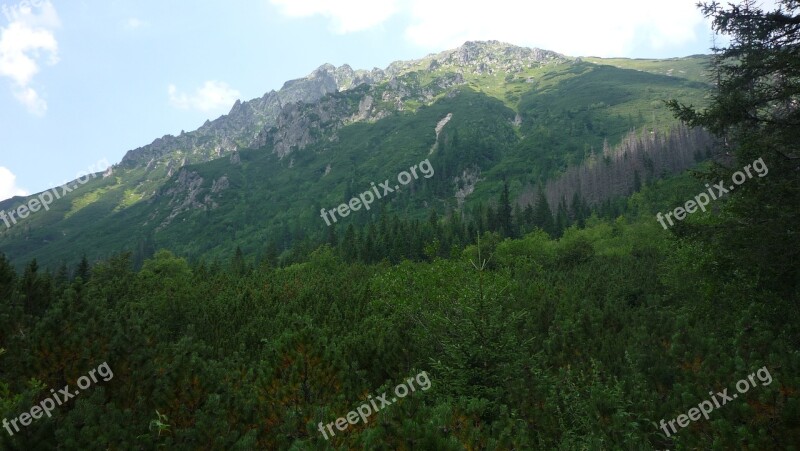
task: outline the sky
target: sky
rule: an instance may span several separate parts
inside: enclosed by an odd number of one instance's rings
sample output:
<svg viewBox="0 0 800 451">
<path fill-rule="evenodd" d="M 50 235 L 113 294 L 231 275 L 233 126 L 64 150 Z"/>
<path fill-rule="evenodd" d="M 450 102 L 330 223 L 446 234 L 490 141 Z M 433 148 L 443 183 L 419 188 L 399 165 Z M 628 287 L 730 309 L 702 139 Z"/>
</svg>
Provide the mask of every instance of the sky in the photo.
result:
<svg viewBox="0 0 800 451">
<path fill-rule="evenodd" d="M 91 168 L 101 169 L 99 162 L 118 163 L 128 150 L 143 146 L 164 135 L 194 130 L 206 121 L 227 113 L 237 99 L 248 100 L 280 88 L 285 81 L 305 76 L 324 63 L 351 65 L 355 69 L 386 68 L 392 61 L 412 59 L 456 47 L 469 40 L 498 40 L 517 45 L 542 48 L 573 56 L 663 58 L 708 53 L 713 32 L 692 0 L 574 0 L 570 2 L 546 0 L 233 0 L 222 2 L 203 2 L 183 0 L 0 0 L 0 200 L 39 192 L 72 179 Z"/>
</svg>

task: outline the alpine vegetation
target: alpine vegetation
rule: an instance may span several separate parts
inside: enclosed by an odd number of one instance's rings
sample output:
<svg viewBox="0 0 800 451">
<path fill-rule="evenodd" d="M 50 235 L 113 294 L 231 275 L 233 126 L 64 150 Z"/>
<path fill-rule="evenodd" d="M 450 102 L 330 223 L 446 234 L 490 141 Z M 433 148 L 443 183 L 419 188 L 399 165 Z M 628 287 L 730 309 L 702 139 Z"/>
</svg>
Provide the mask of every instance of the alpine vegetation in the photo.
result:
<svg viewBox="0 0 800 451">
<path fill-rule="evenodd" d="M 45 191 L 30 199 L 27 203 L 7 212 L 0 209 L 0 218 L 4 223 L 7 229 L 16 224 L 18 219 L 25 219 L 32 213 L 39 212 L 43 207 L 45 211 L 49 211 L 51 205 L 55 200 L 60 199 L 78 188 L 78 184 L 82 185 L 88 182 L 92 178 L 96 178 L 98 173 L 106 170 L 110 165 L 105 158 L 90 166 L 85 172 L 79 172 L 76 176 L 77 183 L 70 184 L 66 181 L 62 186 Z"/>
<path fill-rule="evenodd" d="M 719 408 L 723 406 L 728 402 L 738 398 L 738 394 L 728 395 L 728 389 L 726 388 L 716 394 L 712 391 L 709 392 L 713 401 L 705 400 L 701 402 L 696 406 L 688 410 L 688 414 L 681 414 L 675 419 L 669 420 L 666 424 L 663 418 L 660 422 L 660 427 L 668 437 L 677 432 L 674 424 L 677 419 L 677 424 L 682 428 L 687 427 L 691 421 L 696 421 L 700 419 L 701 414 L 708 421 L 709 415 L 715 408 Z M 762 386 L 770 385 L 773 379 L 768 369 L 765 365 L 756 372 L 751 374 L 745 379 L 739 380 L 736 384 L 736 389 L 740 395 L 747 392 L 751 387 L 756 388 L 756 382 L 754 378 L 756 375 Z M 668 424 L 672 432 L 667 428 Z"/>
<path fill-rule="evenodd" d="M 334 422 L 329 423 L 325 425 L 320 421 L 317 428 L 326 440 L 330 439 L 324 430 L 325 426 L 332 437 L 336 435 L 332 428 L 333 424 L 340 431 L 345 431 L 351 425 L 355 425 L 361 420 L 364 424 L 368 424 L 368 418 L 373 414 L 397 401 L 399 398 L 403 398 L 416 391 L 414 384 L 415 380 L 422 391 L 426 391 L 432 387 L 427 372 L 423 371 L 418 374 L 415 378 L 408 378 L 405 382 L 396 386 L 394 390 L 394 396 L 391 401 L 387 399 L 389 394 L 385 393 L 373 399 L 372 395 L 368 395 L 368 401 L 359 406 L 356 410 L 348 412 L 347 417 L 340 417 Z M 376 405 L 376 401 L 380 402 L 380 406 Z"/>
<path fill-rule="evenodd" d="M 341 218 L 348 216 L 351 210 L 356 211 L 360 209 L 363 205 L 366 210 L 369 210 L 371 205 L 376 199 L 380 199 L 395 191 L 400 191 L 400 186 L 401 185 L 405 186 L 413 180 L 419 179 L 418 169 L 427 180 L 434 175 L 434 170 L 429 160 L 425 159 L 417 165 L 410 166 L 409 171 L 402 171 L 397 176 L 398 185 L 394 185 L 393 189 L 388 178 L 377 186 L 371 181 L 371 189 L 362 193 L 357 197 L 352 197 L 348 203 L 340 204 L 337 208 L 326 210 L 322 207 L 320 216 L 329 227 L 331 223 L 328 219 L 329 214 L 334 223 L 338 221 L 336 217 L 337 212 Z M 378 187 L 379 185 L 382 190 L 382 195 Z"/>
<path fill-rule="evenodd" d="M 25 412 L 9 421 L 3 417 L 2 425 L 11 437 L 16 432 L 20 432 L 20 428 L 17 423 L 23 426 L 29 426 L 33 420 L 40 419 L 44 413 L 48 418 L 52 416 L 52 412 L 56 407 L 66 403 L 71 399 L 77 396 L 81 392 L 78 390 L 71 391 L 68 384 L 56 392 L 55 389 L 49 389 L 53 396 L 44 399 L 38 404 L 33 406 L 29 412 Z M 81 376 L 77 381 L 77 385 L 81 390 L 85 390 L 91 387 L 92 383 L 98 383 L 97 374 L 101 377 L 104 382 L 110 381 L 114 375 L 107 362 L 104 362 L 95 369 L 89 371 L 89 376 Z M 12 431 L 11 426 L 13 426 L 15 432 Z"/>
<path fill-rule="evenodd" d="M 744 166 L 743 171 L 736 171 L 732 176 L 733 185 L 730 185 L 726 188 L 723 180 L 713 185 L 713 189 L 709 184 L 704 185 L 708 188 L 708 195 L 705 193 L 700 193 L 692 200 L 687 201 L 684 207 L 677 207 L 672 211 L 667 212 L 663 217 L 661 212 L 657 213 L 656 218 L 665 230 L 669 229 L 664 220 L 665 217 L 670 226 L 675 225 L 670 217 L 674 215 L 675 219 L 681 221 L 685 219 L 687 214 L 695 213 L 699 207 L 705 213 L 706 207 L 712 200 L 716 200 L 734 190 L 736 185 L 737 186 L 742 184 L 754 176 L 750 171 L 751 167 L 760 178 L 766 176 L 769 170 L 762 158 L 759 158 L 751 164 Z"/>
</svg>

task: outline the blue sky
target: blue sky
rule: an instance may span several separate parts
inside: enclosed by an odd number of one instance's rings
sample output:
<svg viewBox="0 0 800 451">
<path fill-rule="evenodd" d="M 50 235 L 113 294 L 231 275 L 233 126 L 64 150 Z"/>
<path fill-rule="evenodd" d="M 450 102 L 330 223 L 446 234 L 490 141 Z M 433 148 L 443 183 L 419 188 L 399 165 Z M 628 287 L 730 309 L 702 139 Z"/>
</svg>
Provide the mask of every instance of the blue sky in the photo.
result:
<svg viewBox="0 0 800 451">
<path fill-rule="evenodd" d="M 113 164 L 119 162 L 126 151 L 149 143 L 155 138 L 197 128 L 206 120 L 227 113 L 236 99 L 249 100 L 281 87 L 284 81 L 306 75 L 323 63 L 348 64 L 355 68 L 385 67 L 394 60 L 415 58 L 457 46 L 468 40 L 496 39 L 519 45 L 544 48 L 574 56 L 670 57 L 709 52 L 711 29 L 694 5 L 695 0 L 577 0 L 570 2 L 519 0 L 472 1 L 468 0 L 233 0 L 225 2 L 85 0 L 0 0 L 0 199 L 37 192 L 59 184 L 104 159 Z"/>
</svg>

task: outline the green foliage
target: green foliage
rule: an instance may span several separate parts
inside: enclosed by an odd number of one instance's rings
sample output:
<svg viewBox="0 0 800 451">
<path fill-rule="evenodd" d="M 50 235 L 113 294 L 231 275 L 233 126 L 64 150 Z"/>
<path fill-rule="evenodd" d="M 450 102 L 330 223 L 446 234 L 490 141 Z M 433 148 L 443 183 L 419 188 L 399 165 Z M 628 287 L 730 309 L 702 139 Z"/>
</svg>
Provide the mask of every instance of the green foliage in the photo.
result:
<svg viewBox="0 0 800 451">
<path fill-rule="evenodd" d="M 135 204 L 107 218 L 98 213 L 110 193 L 125 194 L 117 180 L 96 181 L 108 193 L 63 219 L 65 233 L 81 225 L 98 232 L 52 248 L 30 245 L 27 238 L 45 239 L 54 229 L 33 227 L 24 241 L 17 230 L 3 238 L 14 255 L 37 257 L 57 248 L 48 258 L 60 265 L 54 275 L 32 258 L 17 270 L 0 253 L 0 417 L 13 419 L 49 395 L 47 390 L 71 385 L 102 361 L 115 373 L 12 437 L 0 429 L 0 447 L 4 449 L 602 449 L 790 449 L 800 442 L 800 356 L 797 351 L 800 322 L 795 281 L 797 263 L 774 253 L 779 245 L 796 254 L 793 203 L 797 178 L 790 163 L 768 162 L 770 173 L 707 213 L 696 213 L 667 233 L 654 218 L 705 189 L 687 174 L 663 180 L 644 179 L 633 196 L 589 206 L 579 194 L 550 206 L 541 189 L 527 206 L 514 203 L 524 185 L 534 186 L 630 127 L 667 119 L 652 97 L 698 89 L 695 82 L 661 73 L 665 66 L 650 62 L 614 63 L 627 69 L 575 61 L 526 80 L 504 77 L 469 81 L 487 92 L 465 89 L 409 112 L 339 129 L 338 140 L 322 140 L 281 160 L 263 149 L 241 151 L 241 166 L 222 160 L 186 167 L 207 182 L 227 177 L 230 188 L 218 194 L 215 209 L 172 212 L 172 194 L 182 186 L 177 175 L 147 204 Z M 408 190 L 325 229 L 317 213 L 429 156 L 438 176 L 409 185 Z M 673 418 L 763 366 L 774 378 L 668 438 L 657 424 Z M 432 384 L 326 440 L 317 430 L 424 369 Z M 797 131 L 785 123 L 745 127 L 734 121 L 737 157 L 752 162 L 756 137 L 776 152 Z M 476 167 L 486 179 L 463 206 L 453 201 L 452 179 Z M 450 112 L 454 115 L 437 140 L 431 126 Z M 62 264 L 75 249 L 91 255 L 78 263 Z M 692 117 L 710 123 L 729 119 L 709 113 Z M 138 245 L 129 252 L 117 252 L 131 236 Z M 516 113 L 535 120 L 512 125 Z"/>
<path fill-rule="evenodd" d="M 613 147 L 633 128 L 667 129 L 674 121 L 665 108 L 654 109 L 652 105 L 669 98 L 698 99 L 704 87 L 679 72 L 669 76 L 581 61 L 565 61 L 524 69 L 509 79 L 505 74 L 463 74 L 464 82 L 445 89 L 438 85 L 458 75 L 443 69 L 431 73 L 423 67 L 412 68 L 400 78 L 412 98 L 433 93 L 431 98 L 377 120 L 352 123 L 348 117 L 332 117 L 326 126 L 312 130 L 320 136 L 307 146 L 279 159 L 272 147 L 239 150 L 240 164 L 232 164 L 228 156 L 203 163 L 185 165 L 168 177 L 165 165 L 157 165 L 149 172 L 143 168 L 115 167 L 114 177 L 96 178 L 10 230 L 0 230 L 0 246 L 19 270 L 34 257 L 44 269 L 67 263 L 73 265 L 83 252 L 92 263 L 129 250 L 134 268 L 138 268 L 159 249 L 167 249 L 184 258 L 229 261 L 237 245 L 245 255 L 263 257 L 267 244 L 274 243 L 269 259 L 287 263 L 303 261 L 319 244 L 341 240 L 349 225 L 360 228 L 384 215 L 423 221 L 433 208 L 442 216 L 458 210 L 467 225 L 475 220 L 475 233 L 464 231 L 466 237 L 489 230 L 513 237 L 532 231 L 532 224 L 506 224 L 510 205 L 512 212 L 523 185 L 535 186 L 583 160 L 607 140 Z M 422 177 L 385 198 L 377 200 L 369 211 L 363 208 L 338 221 L 335 236 L 320 217 L 320 208 L 332 209 L 387 179 L 394 185 L 396 174 L 428 158 L 436 173 L 428 179 Z M 367 91 L 362 87 L 330 95 L 335 104 L 357 105 Z M 559 235 L 576 217 L 567 221 L 559 205 L 550 205 L 554 219 L 552 234 Z M 482 229 L 477 218 L 464 215 L 481 205 L 494 211 L 493 222 Z M 669 62 L 683 67 L 703 67 L 702 57 Z M 474 190 L 460 206 L 454 192 L 474 183 Z M 452 118 L 436 137 L 435 125 L 450 113 Z M 453 244 L 440 241 L 439 257 L 449 253 Z M 505 180 L 508 184 L 508 203 L 497 203 L 503 194 Z M 344 121 L 342 128 L 330 125 L 338 120 Z M 367 256 L 382 251 L 378 248 L 366 252 Z M 374 99 L 386 87 L 378 87 Z"/>
<path fill-rule="evenodd" d="M 692 125 L 706 127 L 717 135 L 723 143 L 725 151 L 733 155 L 734 159 L 722 160 L 700 177 L 708 181 L 728 181 L 735 172 L 758 161 L 768 169 L 768 174 L 748 181 L 733 192 L 716 221 L 690 228 L 684 233 L 712 244 L 715 267 L 708 270 L 730 273 L 735 271 L 765 287 L 782 288 L 784 297 L 798 298 L 800 275 L 796 262 L 800 256 L 800 236 L 797 232 L 800 177 L 797 143 L 800 138 L 800 111 L 797 106 L 798 79 L 800 75 L 800 59 L 797 54 L 800 31 L 797 25 L 800 6 L 796 0 L 780 0 L 775 11 L 763 10 L 755 1 L 747 0 L 736 4 L 722 5 L 715 2 L 701 4 L 704 14 L 711 19 L 714 29 L 731 37 L 730 45 L 715 50 L 712 69 L 717 85 L 709 106 L 701 110 L 674 99 L 669 104 L 676 116 Z"/>
<path fill-rule="evenodd" d="M 13 419 L 47 393 L 33 379 L 48 387 L 75 386 L 77 377 L 106 360 L 115 374 L 14 437 L 1 437 L 6 448 L 63 447 L 89 449 L 294 449 L 313 448 L 434 449 L 730 448 L 745 438 L 753 448 L 784 448 L 800 439 L 796 421 L 800 362 L 793 346 L 800 318 L 784 309 L 777 290 L 767 290 L 750 280 L 718 276 L 699 269 L 713 263 L 707 245 L 665 233 L 648 211 L 628 219 L 587 219 L 585 228 L 570 227 L 556 240 L 540 229 L 514 240 L 489 232 L 459 252 L 429 250 L 431 261 L 366 264 L 345 260 L 344 248 L 325 245 L 309 253 L 307 262 L 278 268 L 266 264 L 244 271 L 217 265 L 194 265 L 161 250 L 134 272 L 130 255 L 121 255 L 92 267 L 90 280 L 50 286 L 40 320 L 21 309 L 22 297 L 3 300 L 4 339 L 0 375 L 0 413 Z M 657 426 L 707 398 L 708 387 L 725 388 L 764 365 L 771 370 L 774 384 L 759 387 L 667 440 Z M 422 369 L 429 373 L 432 389 L 405 398 L 327 441 L 316 430 L 363 403 L 368 394 L 383 393 Z M 13 294 L 43 283 L 48 275 L 30 269 L 26 278 L 11 277 Z M 668 204 L 671 198 L 654 185 L 637 194 Z M 425 224 L 434 240 L 435 230 L 453 228 L 434 215 Z M 387 221 L 372 228 L 404 228 Z"/>
</svg>

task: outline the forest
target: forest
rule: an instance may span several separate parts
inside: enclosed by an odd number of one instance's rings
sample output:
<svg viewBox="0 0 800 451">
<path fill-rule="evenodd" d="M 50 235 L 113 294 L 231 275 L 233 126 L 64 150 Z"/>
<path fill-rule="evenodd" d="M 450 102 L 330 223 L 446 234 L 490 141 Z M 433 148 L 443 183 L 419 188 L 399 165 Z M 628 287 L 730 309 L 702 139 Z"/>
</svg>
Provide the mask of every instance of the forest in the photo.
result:
<svg viewBox="0 0 800 451">
<path fill-rule="evenodd" d="M 0 450 L 287 449 L 468 450 L 575 449 L 798 449 L 800 442 L 800 234 L 797 229 L 800 210 L 800 107 L 800 24 L 797 0 L 782 0 L 783 13 L 711 3 L 702 8 L 717 30 L 733 36 L 729 45 L 716 51 L 713 66 L 718 81 L 707 109 L 672 101 L 667 106 L 686 125 L 660 135 L 633 133 L 616 149 L 608 149 L 515 199 L 506 182 L 498 196 L 460 213 L 429 208 L 426 220 L 385 214 L 342 229 L 328 227 L 325 242 L 303 241 L 286 251 L 266 239 L 255 252 L 232 248 L 228 258 L 184 257 L 166 249 L 140 254 L 126 251 L 105 259 L 47 269 L 32 260 L 20 271 L 0 252 L 0 421 Z M 695 214 L 666 231 L 656 220 L 655 213 L 673 208 L 760 157 L 770 174 L 747 181 L 703 213 Z M 384 405 L 363 421 L 321 430 L 383 393 L 394 395 L 399 384 L 418 382 L 424 372 L 430 385 Z M 739 394 L 688 423 L 680 418 L 718 393 Z M 74 394 L 43 416 L 34 410 L 65 386 Z M 654 148 L 670 149 L 672 157 L 652 157 Z M 685 171 L 659 180 L 647 173 Z M 749 377 L 753 385 L 743 392 L 737 383 Z M 662 427 L 677 418 L 678 429 Z"/>
<path fill-rule="evenodd" d="M 513 240 L 491 233 L 454 255 L 399 263 L 348 263 L 328 244 L 314 251 L 308 262 L 277 268 L 265 261 L 256 267 L 235 257 L 230 262 L 192 265 L 163 250 L 134 273 L 129 255 L 51 275 L 31 264 L 20 277 L 3 261 L 0 278 L 4 306 L 1 318 L 3 414 L 11 418 L 39 402 L 49 387 L 76 386 L 76 379 L 106 361 L 115 375 L 55 411 L 52 419 L 36 422 L 2 441 L 8 449 L 53 449 L 58 442 L 68 449 L 311 449 L 335 448 L 404 449 L 667 449 L 675 446 L 732 448 L 744 443 L 753 448 L 790 449 L 798 440 L 797 312 L 792 295 L 759 285 L 756 270 L 745 268 L 720 273 L 711 245 L 669 235 L 649 217 L 631 222 L 622 217 L 613 221 L 590 218 L 583 230 L 572 226 L 558 241 L 539 230 Z M 705 399 L 710 389 L 719 391 L 766 365 L 775 381 L 668 439 L 659 431 L 658 420 L 672 418 Z M 382 393 L 423 370 L 429 374 L 432 389 L 408 397 L 377 413 L 371 423 L 354 425 L 326 441 L 316 428 L 355 408 L 371 393 Z"/>
</svg>

